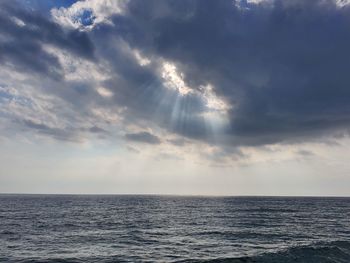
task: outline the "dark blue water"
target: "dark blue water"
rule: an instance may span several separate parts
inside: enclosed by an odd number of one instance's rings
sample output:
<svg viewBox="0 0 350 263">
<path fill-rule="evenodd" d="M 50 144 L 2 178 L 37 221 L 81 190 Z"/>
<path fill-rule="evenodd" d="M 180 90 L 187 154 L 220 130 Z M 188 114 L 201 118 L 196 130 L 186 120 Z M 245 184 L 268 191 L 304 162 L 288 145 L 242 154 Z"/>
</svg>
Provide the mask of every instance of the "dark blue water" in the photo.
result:
<svg viewBox="0 0 350 263">
<path fill-rule="evenodd" d="M 309 262 L 350 262 L 350 198 L 279 198 L 237 197 L 221 198 L 154 196 L 70 196 L 36 195 L 0 195 L 0 262 Z"/>
</svg>

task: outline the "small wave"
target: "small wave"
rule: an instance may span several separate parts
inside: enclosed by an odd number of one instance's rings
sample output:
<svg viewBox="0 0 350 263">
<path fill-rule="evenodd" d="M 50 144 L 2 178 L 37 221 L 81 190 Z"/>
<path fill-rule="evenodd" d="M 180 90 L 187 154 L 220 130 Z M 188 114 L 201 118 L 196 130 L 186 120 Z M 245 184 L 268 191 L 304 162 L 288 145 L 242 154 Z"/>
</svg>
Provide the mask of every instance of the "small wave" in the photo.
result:
<svg viewBox="0 0 350 263">
<path fill-rule="evenodd" d="M 250 257 L 230 258 L 225 258 L 206 260 L 197 260 L 181 261 L 184 263 L 198 263 L 202 262 L 209 263 L 281 263 L 279 262 L 288 263 L 350 263 L 350 242 L 344 241 L 336 241 L 326 244 L 319 244 L 307 246 L 303 246 L 290 248 L 286 250 L 274 253 L 268 253 Z"/>
<path fill-rule="evenodd" d="M 112 256 L 108 256 L 104 257 L 94 257 L 74 258 L 46 258 L 42 259 L 36 258 L 19 260 L 15 260 L 1 261 L 2 258 L 0 258 L 0 262 L 23 263 L 102 263 L 115 263 L 134 262 L 132 261 L 123 259 L 123 258 Z"/>
<path fill-rule="evenodd" d="M 250 257 L 228 258 L 223 258 L 204 260 L 190 260 L 176 261 L 179 263 L 249 263 L 325 263 L 350 263 L 350 242 L 344 241 L 336 241 L 326 244 L 318 244 L 307 246 L 294 247 L 274 253 L 268 253 Z M 31 259 L 15 261 L 10 262 L 23 263 L 73 263 L 92 262 L 90 263 L 105 262 L 111 263 L 118 262 L 131 262 L 120 257 L 112 256 L 99 258 L 79 258 L 61 259 L 55 258 L 39 259 Z"/>
<path fill-rule="evenodd" d="M 2 235 L 12 235 L 16 234 L 12 231 L 6 230 L 2 231 L 0 233 Z"/>
</svg>

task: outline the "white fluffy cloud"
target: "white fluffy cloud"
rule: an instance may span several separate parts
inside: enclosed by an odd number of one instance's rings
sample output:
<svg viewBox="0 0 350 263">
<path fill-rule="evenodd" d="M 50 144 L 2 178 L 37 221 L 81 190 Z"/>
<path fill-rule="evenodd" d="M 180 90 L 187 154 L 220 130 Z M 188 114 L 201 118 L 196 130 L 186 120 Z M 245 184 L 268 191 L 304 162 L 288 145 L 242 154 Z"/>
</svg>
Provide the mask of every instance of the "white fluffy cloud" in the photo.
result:
<svg viewBox="0 0 350 263">
<path fill-rule="evenodd" d="M 97 24 L 102 22 L 106 23 L 110 22 L 109 17 L 115 14 L 122 13 L 124 7 L 128 0 L 87 0 L 85 1 L 79 1 L 75 3 L 71 6 L 67 8 L 61 7 L 52 9 L 51 12 L 53 19 L 61 25 L 68 27 L 84 29 L 88 29 L 93 27 Z"/>
</svg>

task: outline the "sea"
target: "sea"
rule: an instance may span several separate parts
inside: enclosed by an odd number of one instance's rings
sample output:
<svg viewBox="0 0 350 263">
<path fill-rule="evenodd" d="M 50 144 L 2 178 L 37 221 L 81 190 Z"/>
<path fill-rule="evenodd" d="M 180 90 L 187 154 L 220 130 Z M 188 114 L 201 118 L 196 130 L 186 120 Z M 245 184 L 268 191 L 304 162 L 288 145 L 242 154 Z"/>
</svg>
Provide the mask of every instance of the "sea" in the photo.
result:
<svg viewBox="0 0 350 263">
<path fill-rule="evenodd" d="M 290 262 L 321 263 L 325 262 L 350 263 L 350 198 L 310 197 L 219 197 L 135 195 L 23 195 L 5 194 L 0 196 L 0 262 L 175 262 L 255 262 Z"/>
</svg>

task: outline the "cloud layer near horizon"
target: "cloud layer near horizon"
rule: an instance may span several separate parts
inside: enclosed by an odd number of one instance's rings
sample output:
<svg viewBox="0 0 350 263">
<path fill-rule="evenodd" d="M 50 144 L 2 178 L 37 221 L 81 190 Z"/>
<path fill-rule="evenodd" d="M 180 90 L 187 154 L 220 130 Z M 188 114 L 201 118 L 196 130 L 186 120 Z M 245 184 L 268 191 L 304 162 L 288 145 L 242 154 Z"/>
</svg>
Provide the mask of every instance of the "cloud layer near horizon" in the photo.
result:
<svg viewBox="0 0 350 263">
<path fill-rule="evenodd" d="M 79 142 L 96 137 L 107 141 L 118 138 L 124 142 L 155 146 L 165 143 L 179 148 L 194 141 L 217 149 L 209 155 L 214 159 L 229 155 L 244 156 L 239 147 L 309 142 L 316 140 L 325 141 L 333 137 L 347 135 L 350 124 L 350 76 L 348 72 L 350 64 L 350 7 L 331 0 L 297 1 L 222 1 L 191 0 L 183 1 L 79 1 L 69 6 L 52 8 L 49 13 L 43 9 L 31 9 L 25 1 L 1 1 L 0 6 L 0 116 L 2 137 L 15 134 L 42 135 L 61 140 Z"/>
</svg>

